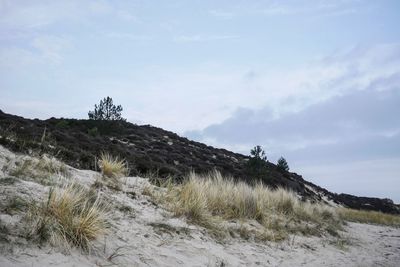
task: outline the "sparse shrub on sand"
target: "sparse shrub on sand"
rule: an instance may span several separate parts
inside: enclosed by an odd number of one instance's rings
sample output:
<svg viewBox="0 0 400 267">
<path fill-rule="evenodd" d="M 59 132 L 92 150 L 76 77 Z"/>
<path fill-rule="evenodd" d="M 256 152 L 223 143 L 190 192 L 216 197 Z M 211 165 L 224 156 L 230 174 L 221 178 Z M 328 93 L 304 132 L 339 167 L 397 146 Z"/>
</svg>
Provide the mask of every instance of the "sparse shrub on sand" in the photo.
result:
<svg viewBox="0 0 400 267">
<path fill-rule="evenodd" d="M 24 211 L 27 209 L 28 205 L 27 201 L 22 198 L 17 196 L 12 196 L 14 197 L 10 197 L 6 202 L 7 203 L 0 203 L 0 211 L 5 213 L 8 214 L 12 215 L 19 212 Z"/>
<path fill-rule="evenodd" d="M 86 251 L 90 250 L 91 242 L 101 235 L 105 233 L 108 227 L 106 219 L 107 215 L 107 208 L 97 195 L 78 184 L 70 183 L 61 188 L 52 188 L 49 193 L 47 200 L 39 205 L 33 205 L 28 212 L 28 218 L 30 228 L 28 236 L 42 242 L 49 241 L 54 244 L 60 244 L 69 247 L 79 247 Z"/>
<path fill-rule="evenodd" d="M 17 161 L 15 168 L 11 169 L 9 172 L 10 175 L 26 180 L 32 180 L 39 183 L 43 185 L 53 185 L 57 183 L 56 178 L 66 178 L 70 177 L 70 173 L 66 165 L 53 158 L 45 155 L 39 158 L 24 158 Z"/>
<path fill-rule="evenodd" d="M 99 166 L 101 170 L 103 175 L 110 178 L 120 178 L 126 175 L 128 175 L 129 170 L 128 170 L 126 161 L 117 157 L 114 157 L 107 153 L 102 153 L 99 162 Z"/>
<path fill-rule="evenodd" d="M 107 153 L 102 153 L 98 162 L 98 164 L 101 170 L 103 177 L 103 179 L 109 184 L 107 185 L 117 188 L 121 187 L 120 186 L 120 178 L 121 178 L 128 175 L 129 174 L 129 170 L 127 166 L 127 162 L 124 160 L 117 157 L 114 157 Z"/>
</svg>

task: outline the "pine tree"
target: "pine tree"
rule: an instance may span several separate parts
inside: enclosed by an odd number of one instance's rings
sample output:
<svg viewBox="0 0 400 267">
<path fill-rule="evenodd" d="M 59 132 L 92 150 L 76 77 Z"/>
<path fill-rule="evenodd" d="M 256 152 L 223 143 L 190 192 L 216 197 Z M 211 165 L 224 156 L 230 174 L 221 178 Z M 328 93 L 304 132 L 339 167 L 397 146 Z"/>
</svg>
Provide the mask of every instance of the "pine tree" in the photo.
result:
<svg viewBox="0 0 400 267">
<path fill-rule="evenodd" d="M 278 169 L 284 171 L 289 171 L 289 167 L 287 162 L 285 158 L 281 157 L 278 160 L 277 165 Z"/>
<path fill-rule="evenodd" d="M 267 158 L 265 154 L 265 151 L 261 148 L 262 147 L 258 145 L 256 146 L 252 149 L 251 149 L 250 153 L 255 159 L 259 159 L 265 161 L 267 160 Z"/>
<path fill-rule="evenodd" d="M 122 118 L 122 117 L 121 113 L 123 109 L 121 105 L 115 106 L 112 99 L 113 98 L 107 97 L 100 101 L 99 105 L 95 105 L 95 107 L 94 111 L 89 111 L 88 113 L 89 119 L 96 120 L 121 120 L 125 121 L 126 119 Z"/>
<path fill-rule="evenodd" d="M 262 146 L 256 145 L 250 152 L 251 156 L 246 165 L 247 169 L 247 171 L 252 178 L 261 179 L 265 179 L 267 178 L 269 174 L 267 166 L 267 158 L 265 152 L 261 147 Z"/>
</svg>

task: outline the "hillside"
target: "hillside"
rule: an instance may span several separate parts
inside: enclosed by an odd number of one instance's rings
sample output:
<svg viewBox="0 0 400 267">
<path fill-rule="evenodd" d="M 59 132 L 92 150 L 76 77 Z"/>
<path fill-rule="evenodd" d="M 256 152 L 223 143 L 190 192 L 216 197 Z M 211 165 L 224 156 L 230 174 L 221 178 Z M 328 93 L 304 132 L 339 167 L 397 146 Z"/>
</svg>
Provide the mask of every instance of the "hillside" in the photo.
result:
<svg viewBox="0 0 400 267">
<path fill-rule="evenodd" d="M 214 169 L 218 170 L 224 175 L 249 182 L 253 181 L 244 167 L 249 157 L 223 149 L 219 149 L 181 137 L 174 133 L 149 125 L 139 126 L 131 123 L 119 121 L 118 122 L 51 118 L 47 120 L 28 119 L 0 112 L 0 144 L 16 152 L 35 154 L 47 153 L 76 168 L 97 170 L 96 159 L 103 150 L 126 159 L 129 165 L 131 175 L 148 175 L 151 171 L 161 177 L 171 176 L 178 180 L 191 171 L 198 173 L 206 173 Z M 391 213 L 400 213 L 400 208 L 390 200 L 355 196 L 344 194 L 336 194 L 304 180 L 299 174 L 279 171 L 275 165 L 268 162 L 269 175 L 263 179 L 263 183 L 273 188 L 282 187 L 295 191 L 305 199 L 318 200 L 345 205 L 351 208 L 375 210 Z"/>
</svg>

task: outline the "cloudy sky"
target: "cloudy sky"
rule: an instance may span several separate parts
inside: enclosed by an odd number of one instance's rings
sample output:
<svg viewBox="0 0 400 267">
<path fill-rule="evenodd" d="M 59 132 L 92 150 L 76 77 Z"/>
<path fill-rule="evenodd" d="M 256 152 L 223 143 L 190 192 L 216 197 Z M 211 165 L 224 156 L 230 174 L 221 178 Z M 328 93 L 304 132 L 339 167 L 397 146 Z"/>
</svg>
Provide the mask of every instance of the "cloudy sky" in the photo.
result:
<svg viewBox="0 0 400 267">
<path fill-rule="evenodd" d="M 257 143 L 264 147 L 270 161 L 274 162 L 282 155 L 288 160 L 291 170 L 332 191 L 368 196 L 389 197 L 400 203 L 400 2 L 396 0 L 369 1 L 365 0 L 227 1 L 79 1 L 70 0 L 46 1 L 0 0 L 0 109 L 6 112 L 32 118 L 67 117 L 86 118 L 88 111 L 102 98 L 108 95 L 124 107 L 124 115 L 130 122 L 155 125 L 208 144 L 246 154 Z"/>
</svg>

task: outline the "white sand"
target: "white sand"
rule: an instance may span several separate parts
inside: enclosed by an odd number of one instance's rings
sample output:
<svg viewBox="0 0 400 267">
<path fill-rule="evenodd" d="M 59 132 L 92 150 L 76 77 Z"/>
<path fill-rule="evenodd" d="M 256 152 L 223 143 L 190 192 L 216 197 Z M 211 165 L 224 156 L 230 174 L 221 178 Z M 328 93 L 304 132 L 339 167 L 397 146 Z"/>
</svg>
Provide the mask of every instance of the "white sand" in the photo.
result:
<svg viewBox="0 0 400 267">
<path fill-rule="evenodd" d="M 142 194 L 143 188 L 150 185 L 146 179 L 128 176 L 122 192 L 112 192 L 108 190 L 105 194 L 111 203 L 116 207 L 110 215 L 111 228 L 108 234 L 96 241 L 90 254 L 85 254 L 75 249 L 68 252 L 62 249 L 48 245 L 42 247 L 27 240 L 22 236 L 18 236 L 18 231 L 22 226 L 22 214 L 18 213 L 11 215 L 0 212 L 0 223 L 8 228 L 8 234 L 2 233 L 5 238 L 0 238 L 0 266 L 151 266 L 400 266 L 400 229 L 364 224 L 350 223 L 346 226 L 341 238 L 292 236 L 287 240 L 279 243 L 269 242 L 263 243 L 236 238 L 232 238 L 219 242 L 210 237 L 202 227 L 187 224 L 183 218 L 175 218 L 168 212 L 154 204 L 149 197 Z M 36 201 L 45 198 L 49 188 L 31 181 L 20 180 L 20 182 L 10 185 L 0 184 L 0 205 L 12 197 L 17 196 L 30 201 Z M 14 154 L 0 146 L 0 178 L 9 176 L 6 166 L 10 164 L 20 156 Z M 77 179 L 80 183 L 90 186 L 98 176 L 96 172 L 70 169 L 73 174 L 71 179 Z"/>
</svg>

